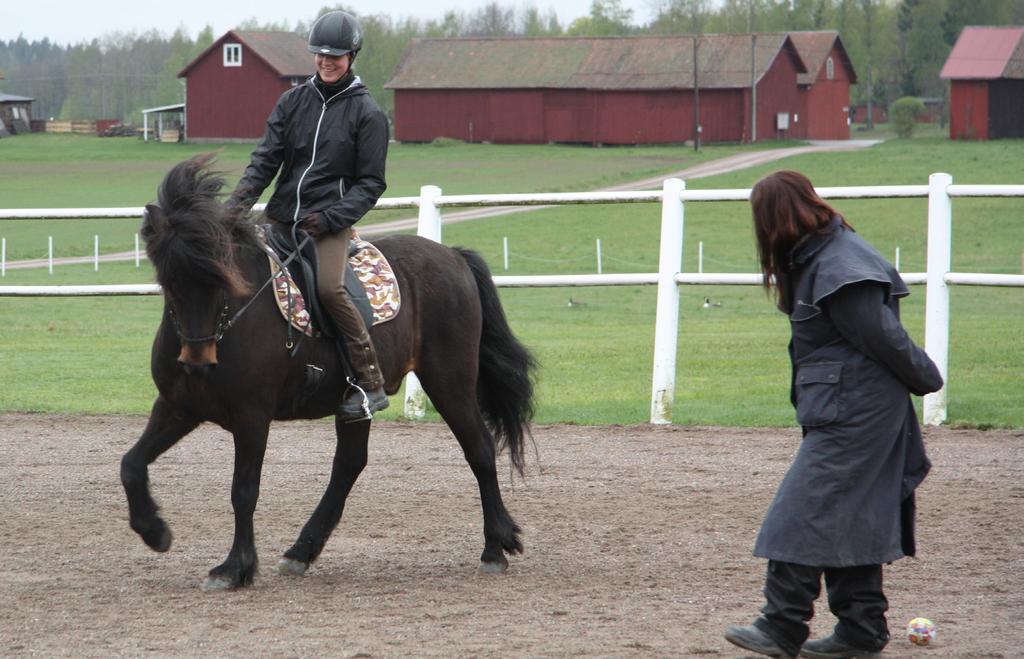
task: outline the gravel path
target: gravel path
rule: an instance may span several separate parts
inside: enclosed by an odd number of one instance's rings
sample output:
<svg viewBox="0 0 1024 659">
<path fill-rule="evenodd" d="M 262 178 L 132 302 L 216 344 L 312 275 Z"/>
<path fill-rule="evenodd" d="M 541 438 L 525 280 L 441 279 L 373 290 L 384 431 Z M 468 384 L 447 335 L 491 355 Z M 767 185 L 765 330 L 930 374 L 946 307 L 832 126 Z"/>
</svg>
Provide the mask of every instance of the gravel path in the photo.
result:
<svg viewBox="0 0 1024 659">
<path fill-rule="evenodd" d="M 505 503 L 524 531 L 525 554 L 513 557 L 506 575 L 478 575 L 476 568 L 483 542 L 478 488 L 448 428 L 434 423 L 377 423 L 371 435 L 369 464 L 352 491 L 341 522 L 317 563 L 301 579 L 278 576 L 270 569 L 296 536 L 326 485 L 334 447 L 332 423 L 287 422 L 272 427 L 255 524 L 263 569 L 250 589 L 206 595 L 198 587 L 207 571 L 223 559 L 231 543 L 231 436 L 217 427 L 201 426 L 149 469 L 153 491 L 175 536 L 170 552 L 155 554 L 130 530 L 117 468 L 121 456 L 141 433 L 146 417 L 0 414 L 0 656 L 91 657 L 143 656 L 282 657 L 743 657 L 721 637 L 728 624 L 749 623 L 760 609 L 765 562 L 750 554 L 765 509 L 800 441 L 798 429 L 545 425 L 535 429 L 536 457 L 531 453 L 527 478 L 510 483 L 506 459 L 499 467 Z M 1024 603 L 1024 435 L 1022 431 L 927 428 L 924 435 L 934 467 L 918 495 L 919 558 L 900 560 L 885 569 L 891 640 L 885 657 L 1019 657 L 1024 639 L 1019 622 Z M 939 637 L 933 648 L 915 648 L 902 633 L 907 621 L 921 615 L 936 621 Z M 827 635 L 835 621 L 820 599 L 812 635 Z"/>
</svg>

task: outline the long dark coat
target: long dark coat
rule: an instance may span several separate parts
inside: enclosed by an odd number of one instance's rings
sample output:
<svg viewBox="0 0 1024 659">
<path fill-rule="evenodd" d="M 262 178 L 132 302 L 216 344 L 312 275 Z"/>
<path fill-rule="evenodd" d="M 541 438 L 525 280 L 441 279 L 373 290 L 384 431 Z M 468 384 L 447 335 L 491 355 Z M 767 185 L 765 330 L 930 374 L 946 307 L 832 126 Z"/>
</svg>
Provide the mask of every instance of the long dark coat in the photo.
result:
<svg viewBox="0 0 1024 659">
<path fill-rule="evenodd" d="M 794 248 L 790 262 L 793 286 L 792 339 L 789 347 L 793 370 L 791 397 L 805 437 L 767 512 L 753 552 L 759 557 L 818 567 L 844 567 L 887 563 L 915 552 L 913 528 L 914 491 L 930 469 L 910 393 L 921 395 L 942 388 L 942 379 L 933 361 L 911 341 L 899 321 L 898 299 L 910 293 L 896 270 L 872 247 L 836 217 L 825 235 L 814 235 Z"/>
</svg>

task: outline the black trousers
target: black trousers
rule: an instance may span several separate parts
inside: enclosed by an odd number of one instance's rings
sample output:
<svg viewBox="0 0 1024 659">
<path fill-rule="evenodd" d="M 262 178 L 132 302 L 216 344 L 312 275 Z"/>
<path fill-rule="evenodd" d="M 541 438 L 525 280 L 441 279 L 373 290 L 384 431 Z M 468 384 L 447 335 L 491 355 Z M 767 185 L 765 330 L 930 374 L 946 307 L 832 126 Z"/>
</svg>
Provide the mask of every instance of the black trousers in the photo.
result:
<svg viewBox="0 0 1024 659">
<path fill-rule="evenodd" d="M 881 651 L 890 639 L 885 614 L 889 605 L 882 589 L 882 565 L 871 565 L 842 568 L 815 567 L 769 560 L 764 590 L 766 603 L 762 610 L 762 615 L 754 624 L 773 639 L 785 652 L 796 656 L 809 634 L 808 622 L 814 615 L 814 602 L 820 594 L 821 578 L 824 575 L 830 611 L 839 619 L 833 631 L 838 638 L 860 650 L 875 652 Z"/>
</svg>

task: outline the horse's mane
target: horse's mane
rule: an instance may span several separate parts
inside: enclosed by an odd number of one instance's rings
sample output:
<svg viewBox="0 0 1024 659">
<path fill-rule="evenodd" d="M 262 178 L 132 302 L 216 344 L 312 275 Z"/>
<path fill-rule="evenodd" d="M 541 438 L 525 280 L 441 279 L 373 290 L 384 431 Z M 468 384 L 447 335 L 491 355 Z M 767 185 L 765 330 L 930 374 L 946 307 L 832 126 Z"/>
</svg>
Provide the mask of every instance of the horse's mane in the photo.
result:
<svg viewBox="0 0 1024 659">
<path fill-rule="evenodd" d="M 169 171 L 159 187 L 157 208 L 148 207 L 141 229 L 141 235 L 146 244 L 146 252 L 155 269 L 158 282 L 166 289 L 171 285 L 189 285 L 223 289 L 232 294 L 243 294 L 251 289 L 238 265 L 238 247 L 256 246 L 256 238 L 246 212 L 223 206 L 218 196 L 226 181 L 221 174 L 210 169 L 214 154 L 204 154 L 178 164 Z"/>
</svg>

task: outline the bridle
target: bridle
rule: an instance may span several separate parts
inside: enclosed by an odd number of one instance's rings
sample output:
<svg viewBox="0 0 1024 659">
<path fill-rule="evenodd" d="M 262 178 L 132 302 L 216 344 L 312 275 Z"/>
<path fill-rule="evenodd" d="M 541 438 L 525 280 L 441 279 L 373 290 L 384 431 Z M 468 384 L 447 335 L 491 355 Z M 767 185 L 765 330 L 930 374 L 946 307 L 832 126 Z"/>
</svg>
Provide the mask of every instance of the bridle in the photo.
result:
<svg viewBox="0 0 1024 659">
<path fill-rule="evenodd" d="M 228 319 L 229 306 L 226 292 L 222 288 L 221 292 L 223 303 L 214 332 L 206 336 L 194 337 L 186 335 L 182 329 L 181 324 L 171 304 L 167 305 L 168 313 L 179 341 L 185 344 L 211 342 L 219 343 L 227 331 L 231 329 L 255 301 L 258 297 L 275 279 L 275 274 L 272 269 L 270 276 L 260 287 L 232 316 Z M 284 271 L 287 265 L 299 255 L 301 250 L 310 239 L 307 235 L 291 254 L 285 259 L 279 262 L 280 270 Z M 288 348 L 292 348 L 294 344 L 290 338 L 291 328 L 289 324 L 289 333 Z"/>
<path fill-rule="evenodd" d="M 180 323 L 172 305 L 168 305 L 167 309 L 177 336 L 182 343 L 202 343 L 210 341 L 220 342 L 224 335 L 240 318 L 248 309 L 258 296 L 273 280 L 273 274 L 230 319 L 227 318 L 229 311 L 226 293 L 222 291 L 223 306 L 219 315 L 216 328 L 213 334 L 197 337 L 187 336 L 183 331 Z"/>
<path fill-rule="evenodd" d="M 167 305 L 167 309 L 177 336 L 180 342 L 185 343 L 202 343 L 212 340 L 219 342 L 228 328 L 225 325 L 225 319 L 228 312 L 228 306 L 226 302 L 226 295 L 222 294 L 225 299 L 225 303 L 220 314 L 215 332 L 211 335 L 199 337 L 191 337 L 186 335 L 183 331 L 180 323 L 172 305 Z M 232 320 L 237 319 L 237 314 Z"/>
</svg>

